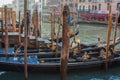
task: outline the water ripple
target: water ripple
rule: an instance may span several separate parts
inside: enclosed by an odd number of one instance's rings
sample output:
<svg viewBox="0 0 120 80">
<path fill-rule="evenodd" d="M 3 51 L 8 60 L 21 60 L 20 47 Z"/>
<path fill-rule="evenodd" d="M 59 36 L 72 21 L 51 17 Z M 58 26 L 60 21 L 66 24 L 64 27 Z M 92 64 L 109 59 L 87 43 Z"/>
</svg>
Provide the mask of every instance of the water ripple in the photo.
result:
<svg viewBox="0 0 120 80">
<path fill-rule="evenodd" d="M 120 80 L 120 76 L 112 76 L 108 79 L 111 80 Z"/>
<path fill-rule="evenodd" d="M 4 72 L 0 72 L 0 76 L 6 73 Z"/>
</svg>

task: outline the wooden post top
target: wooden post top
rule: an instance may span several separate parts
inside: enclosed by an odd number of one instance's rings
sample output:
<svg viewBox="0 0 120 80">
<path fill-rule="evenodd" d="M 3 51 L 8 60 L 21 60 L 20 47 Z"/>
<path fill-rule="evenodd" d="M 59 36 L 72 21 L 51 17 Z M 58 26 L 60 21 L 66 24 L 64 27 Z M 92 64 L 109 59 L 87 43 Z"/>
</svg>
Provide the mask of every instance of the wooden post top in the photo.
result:
<svg viewBox="0 0 120 80">
<path fill-rule="evenodd" d="M 64 6 L 63 15 L 70 15 L 70 11 L 68 6 L 66 5 Z"/>
</svg>

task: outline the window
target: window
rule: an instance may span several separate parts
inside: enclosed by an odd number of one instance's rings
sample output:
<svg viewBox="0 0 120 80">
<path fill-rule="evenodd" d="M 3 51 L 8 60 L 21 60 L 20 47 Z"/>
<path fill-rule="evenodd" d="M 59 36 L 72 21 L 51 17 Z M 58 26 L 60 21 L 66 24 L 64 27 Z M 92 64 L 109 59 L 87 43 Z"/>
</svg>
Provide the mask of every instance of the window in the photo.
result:
<svg viewBox="0 0 120 80">
<path fill-rule="evenodd" d="M 85 6 L 83 6 L 83 11 L 85 11 Z"/>
<path fill-rule="evenodd" d="M 79 10 L 81 10 L 81 6 L 79 6 Z"/>
<path fill-rule="evenodd" d="M 85 0 L 82 1 L 85 2 Z"/>
<path fill-rule="evenodd" d="M 97 6 L 95 6 L 95 10 L 97 10 Z"/>
<path fill-rule="evenodd" d="M 92 7 L 92 10 L 94 10 L 94 4 Z"/>
<path fill-rule="evenodd" d="M 90 12 L 90 6 L 89 4 L 88 9 Z"/>
<path fill-rule="evenodd" d="M 99 4 L 99 10 L 101 10 L 101 4 Z"/>
<path fill-rule="evenodd" d="M 91 2 L 91 0 L 87 0 L 90 2 Z"/>
<path fill-rule="evenodd" d="M 69 6 L 72 7 L 73 7 L 73 3 L 70 3 Z"/>
<path fill-rule="evenodd" d="M 120 8 L 120 3 L 117 3 L 117 9 Z"/>
<path fill-rule="evenodd" d="M 78 3 L 75 3 L 75 7 L 78 7 Z"/>
</svg>

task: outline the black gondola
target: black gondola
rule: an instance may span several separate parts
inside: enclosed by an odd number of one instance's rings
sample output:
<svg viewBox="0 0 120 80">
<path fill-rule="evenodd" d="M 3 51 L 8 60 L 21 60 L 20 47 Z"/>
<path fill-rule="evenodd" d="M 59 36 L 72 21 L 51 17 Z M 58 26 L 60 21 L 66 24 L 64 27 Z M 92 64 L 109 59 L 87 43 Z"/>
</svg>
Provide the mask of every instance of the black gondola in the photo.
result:
<svg viewBox="0 0 120 80">
<path fill-rule="evenodd" d="M 35 55 L 33 56 L 29 56 L 27 57 L 28 65 L 28 71 L 31 72 L 43 72 L 47 71 L 48 72 L 59 71 L 60 67 L 60 58 L 39 58 Z M 0 57 L 0 68 L 1 70 L 10 71 L 23 71 L 24 69 L 24 59 L 22 55 L 21 57 L 17 57 L 15 58 L 17 59 L 13 59 L 16 57 L 4 57 Z M 89 59 L 85 61 L 78 61 L 75 59 L 68 59 L 68 70 L 77 70 L 85 68 L 89 68 L 100 67 L 104 64 L 105 64 L 105 59 L 101 59 L 97 58 L 98 59 L 91 59 L 93 58 Z M 117 54 L 112 58 L 109 59 L 109 63 L 114 64 L 119 64 L 120 60 L 120 52 L 114 54 Z"/>
</svg>

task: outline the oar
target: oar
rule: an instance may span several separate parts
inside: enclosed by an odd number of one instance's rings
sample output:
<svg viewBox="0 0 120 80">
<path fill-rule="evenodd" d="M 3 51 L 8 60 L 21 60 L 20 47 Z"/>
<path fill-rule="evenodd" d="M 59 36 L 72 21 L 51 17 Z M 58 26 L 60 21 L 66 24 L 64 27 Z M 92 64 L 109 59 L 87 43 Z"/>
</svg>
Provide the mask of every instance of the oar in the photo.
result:
<svg viewBox="0 0 120 80">
<path fill-rule="evenodd" d="M 116 17 L 114 30 L 114 34 L 113 45 L 113 51 L 115 51 L 116 38 L 117 34 L 117 28 L 118 18 L 119 16 L 117 12 Z"/>
</svg>

